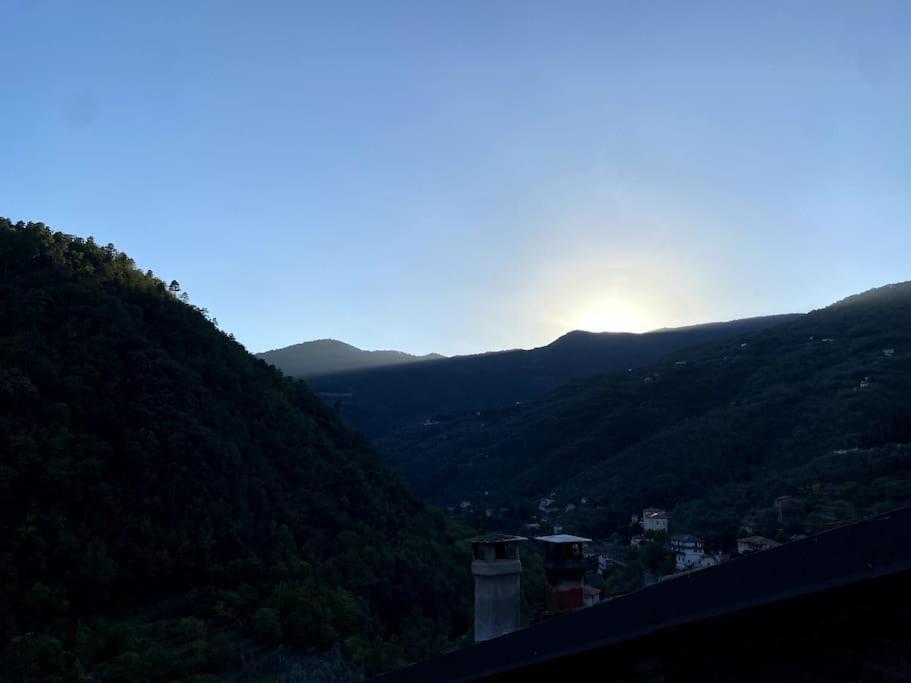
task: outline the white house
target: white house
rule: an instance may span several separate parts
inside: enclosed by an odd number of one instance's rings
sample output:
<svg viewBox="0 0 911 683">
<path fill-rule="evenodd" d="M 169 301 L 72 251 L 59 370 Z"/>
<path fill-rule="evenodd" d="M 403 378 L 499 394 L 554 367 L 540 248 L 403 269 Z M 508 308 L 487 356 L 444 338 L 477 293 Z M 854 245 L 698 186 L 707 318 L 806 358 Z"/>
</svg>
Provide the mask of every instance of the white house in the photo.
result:
<svg viewBox="0 0 911 683">
<path fill-rule="evenodd" d="M 670 515 L 664 510 L 656 508 L 645 508 L 642 514 L 641 523 L 644 531 L 649 532 L 667 532 Z"/>
<path fill-rule="evenodd" d="M 670 549 L 675 555 L 675 563 L 677 570 L 684 570 L 696 567 L 705 566 L 706 555 L 704 549 L 704 540 L 689 534 L 681 534 L 671 537 L 669 544 Z"/>
</svg>

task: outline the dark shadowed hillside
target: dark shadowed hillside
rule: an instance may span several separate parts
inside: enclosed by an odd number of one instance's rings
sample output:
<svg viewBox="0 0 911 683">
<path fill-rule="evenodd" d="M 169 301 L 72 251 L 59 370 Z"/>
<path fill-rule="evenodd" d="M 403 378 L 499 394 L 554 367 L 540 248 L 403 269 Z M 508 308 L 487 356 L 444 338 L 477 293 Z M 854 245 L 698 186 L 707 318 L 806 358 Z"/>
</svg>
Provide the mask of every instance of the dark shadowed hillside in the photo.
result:
<svg viewBox="0 0 911 683">
<path fill-rule="evenodd" d="M 88 673 L 103 681 L 179 680 L 199 674 L 222 674 L 249 666 L 281 644 L 285 655 L 321 653 L 336 645 L 349 661 L 373 671 L 434 652 L 467 629 L 463 557 L 441 516 L 428 511 L 396 482 L 363 438 L 346 428 L 306 387 L 256 359 L 150 273 L 141 273 L 123 253 L 31 224 L 0 222 L 0 654 L 0 680 L 83 680 Z"/>
<path fill-rule="evenodd" d="M 797 497 L 804 531 L 911 501 L 911 283 L 876 289 L 775 327 L 731 341 L 676 353 L 666 361 L 638 370 L 572 383 L 533 403 L 453 417 L 428 426 L 409 426 L 380 440 L 380 448 L 419 494 L 447 505 L 464 500 L 492 509 L 507 505 L 518 522 L 537 512 L 537 500 L 554 490 L 557 510 L 571 503 L 577 509 L 559 516 L 562 522 L 593 533 L 609 533 L 628 522 L 630 513 L 652 504 L 674 511 L 674 528 L 730 541 L 743 524 L 774 534 L 779 530 L 772 506 L 777 495 Z"/>
<path fill-rule="evenodd" d="M 308 383 L 330 403 L 339 405 L 344 418 L 372 435 L 380 435 L 396 427 L 437 419 L 448 414 L 502 407 L 537 398 L 564 383 L 598 374 L 634 368 L 656 361 L 674 351 L 734 337 L 786 322 L 798 316 L 780 315 L 657 331 L 643 334 L 571 332 L 546 346 L 530 350 L 516 350 L 450 358 L 431 362 L 314 377 Z"/>
<path fill-rule="evenodd" d="M 325 374 L 441 359 L 445 357 L 438 354 L 429 354 L 418 356 L 398 351 L 386 350 L 366 351 L 340 341 L 329 339 L 321 339 L 302 343 L 257 354 L 257 357 L 278 368 L 288 376 L 308 378 Z"/>
</svg>

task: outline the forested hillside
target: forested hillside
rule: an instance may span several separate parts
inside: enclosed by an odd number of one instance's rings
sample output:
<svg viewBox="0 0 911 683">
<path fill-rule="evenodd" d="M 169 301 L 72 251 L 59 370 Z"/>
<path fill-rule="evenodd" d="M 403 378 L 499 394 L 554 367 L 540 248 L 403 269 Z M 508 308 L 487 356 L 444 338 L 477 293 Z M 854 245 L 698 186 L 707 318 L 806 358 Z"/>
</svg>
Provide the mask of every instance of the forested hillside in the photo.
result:
<svg viewBox="0 0 911 683">
<path fill-rule="evenodd" d="M 456 413 L 502 407 L 538 398 L 571 380 L 638 367 L 655 362 L 672 352 L 764 329 L 800 317 L 793 315 L 779 315 L 650 332 L 642 334 L 570 332 L 546 346 L 529 350 L 515 350 L 449 358 L 430 362 L 324 375 L 311 378 L 308 384 L 330 404 L 337 405 L 343 417 L 372 436 L 379 436 L 399 427 L 433 421 Z"/>
<path fill-rule="evenodd" d="M 225 674 L 251 668 L 281 643 L 284 655 L 321 653 L 337 645 L 347 661 L 370 672 L 430 654 L 468 629 L 466 556 L 441 516 L 429 511 L 398 484 L 364 439 L 344 426 L 306 387 L 254 358 L 195 307 L 179 300 L 177 282 L 169 287 L 114 248 L 51 231 L 41 224 L 14 224 L 0 218 L 0 677 L 5 681 L 54 679 L 116 681 L 177 680 L 200 674 Z"/>
<path fill-rule="evenodd" d="M 800 500 L 797 533 L 911 501 L 911 283 L 874 289 L 788 323 L 730 341 L 676 354 L 666 361 L 643 369 L 572 383 L 531 404 L 469 414 L 392 433 L 378 443 L 381 450 L 419 494 L 446 505 L 468 500 L 478 509 L 508 508 L 507 516 L 519 523 L 537 513 L 537 500 L 554 492 L 558 509 L 572 504 L 576 509 L 560 516 L 561 522 L 578 531 L 605 535 L 628 523 L 630 514 L 651 504 L 675 511 L 671 529 L 700 533 L 712 540 L 730 542 L 744 523 L 773 535 L 780 529 L 775 519 L 766 523 L 776 497 L 789 494 Z"/>
</svg>

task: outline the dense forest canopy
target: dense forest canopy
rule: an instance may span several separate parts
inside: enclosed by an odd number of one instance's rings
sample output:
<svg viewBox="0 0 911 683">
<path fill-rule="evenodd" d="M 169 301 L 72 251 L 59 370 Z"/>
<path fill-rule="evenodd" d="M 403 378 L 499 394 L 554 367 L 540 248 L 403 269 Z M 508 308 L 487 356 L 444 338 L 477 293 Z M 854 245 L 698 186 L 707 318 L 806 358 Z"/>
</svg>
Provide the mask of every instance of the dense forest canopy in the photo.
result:
<svg viewBox="0 0 911 683">
<path fill-rule="evenodd" d="M 432 653 L 468 629 L 466 552 L 441 516 L 428 510 L 399 485 L 363 438 L 350 430 L 303 385 L 253 357 L 180 294 L 180 286 L 140 271 L 124 253 L 43 226 L 0 220 L 0 653 L 0 680 L 80 680 L 90 673 L 102 680 L 170 680 L 239 670 L 280 644 L 289 653 L 320 653 L 337 645 L 346 661 L 372 672 Z"/>
<path fill-rule="evenodd" d="M 786 539 L 792 534 L 811 532 L 832 523 L 911 503 L 911 282 L 875 289 L 764 331 L 674 354 L 666 361 L 637 370 L 591 378 L 562 387 L 539 401 L 497 410 L 477 411 L 399 430 L 378 441 L 378 447 L 418 493 L 441 504 L 473 503 L 475 511 L 508 509 L 500 519 L 495 513 L 489 523 L 502 527 L 506 518 L 516 524 L 539 520 L 538 501 L 546 495 L 560 512 L 569 504 L 576 509 L 548 517 L 548 521 L 597 536 L 608 535 L 629 523 L 630 514 L 653 504 L 673 511 L 672 530 L 701 534 L 714 544 L 729 544 L 744 527 Z M 777 496 L 798 498 L 793 524 L 781 523 L 773 507 Z"/>
</svg>

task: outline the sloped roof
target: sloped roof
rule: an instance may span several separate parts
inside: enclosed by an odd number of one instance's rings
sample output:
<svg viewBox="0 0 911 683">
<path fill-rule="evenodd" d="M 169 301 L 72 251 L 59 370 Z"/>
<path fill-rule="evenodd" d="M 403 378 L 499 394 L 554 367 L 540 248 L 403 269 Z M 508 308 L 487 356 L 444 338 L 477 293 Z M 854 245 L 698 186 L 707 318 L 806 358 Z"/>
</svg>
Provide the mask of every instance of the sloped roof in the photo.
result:
<svg viewBox="0 0 911 683">
<path fill-rule="evenodd" d="M 648 507 L 643 510 L 643 515 L 648 515 L 656 513 L 667 514 L 665 509 L 653 507 Z"/>
<path fill-rule="evenodd" d="M 755 535 L 753 536 L 745 537 L 736 539 L 738 543 L 744 542 L 756 545 L 761 545 L 776 546 L 781 545 L 779 542 L 762 536 Z"/>
<path fill-rule="evenodd" d="M 491 533 L 473 537 L 465 540 L 466 542 L 474 544 L 489 544 L 509 542 L 514 542 L 527 540 L 527 538 L 522 536 L 511 535 L 500 533 Z"/>
</svg>

